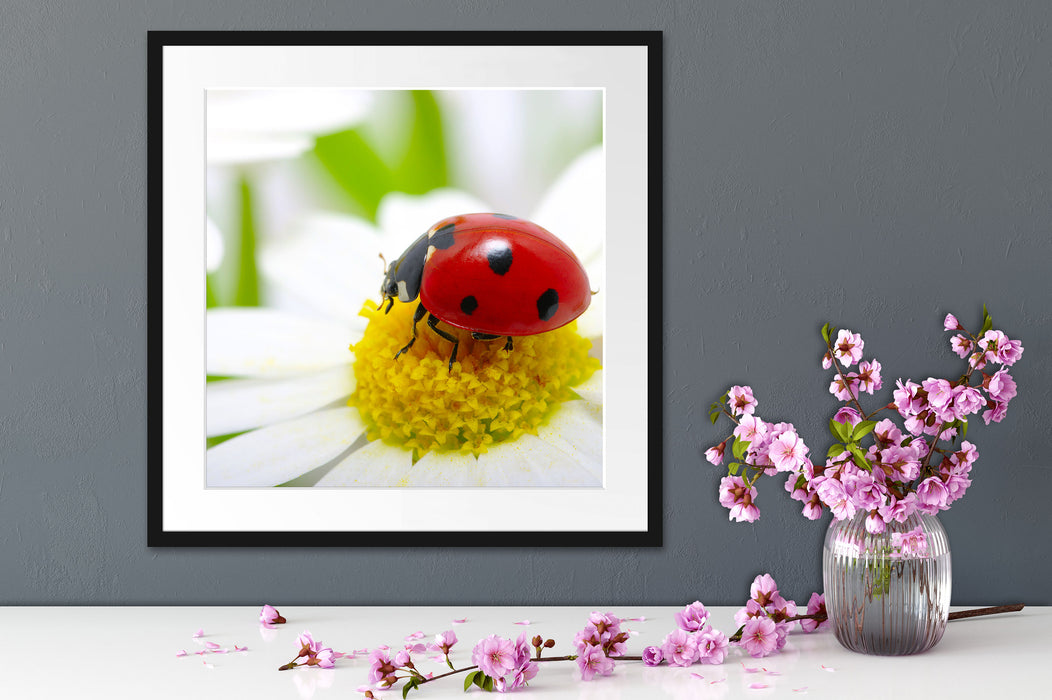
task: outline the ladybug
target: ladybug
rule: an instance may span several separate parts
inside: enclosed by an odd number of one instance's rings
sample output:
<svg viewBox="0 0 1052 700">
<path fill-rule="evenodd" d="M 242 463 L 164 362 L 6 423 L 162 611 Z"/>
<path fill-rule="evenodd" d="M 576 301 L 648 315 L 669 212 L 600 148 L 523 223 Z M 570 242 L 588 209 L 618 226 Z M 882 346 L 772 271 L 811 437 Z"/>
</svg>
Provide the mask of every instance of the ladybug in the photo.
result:
<svg viewBox="0 0 1052 700">
<path fill-rule="evenodd" d="M 411 348 L 417 339 L 417 323 L 427 316 L 430 329 L 453 344 L 448 366 L 451 372 L 460 342 L 456 336 L 436 326 L 439 321 L 471 332 L 473 340 L 491 340 L 506 336 L 504 350 L 513 350 L 513 337 L 534 335 L 556 329 L 578 318 L 590 305 L 591 293 L 585 269 L 571 249 L 552 233 L 532 222 L 509 215 L 474 212 L 440 220 L 413 242 L 399 258 L 388 265 L 380 292 L 389 314 L 396 298 L 404 304 L 420 298 L 413 317 L 412 339 L 395 355 L 396 359 Z"/>
</svg>

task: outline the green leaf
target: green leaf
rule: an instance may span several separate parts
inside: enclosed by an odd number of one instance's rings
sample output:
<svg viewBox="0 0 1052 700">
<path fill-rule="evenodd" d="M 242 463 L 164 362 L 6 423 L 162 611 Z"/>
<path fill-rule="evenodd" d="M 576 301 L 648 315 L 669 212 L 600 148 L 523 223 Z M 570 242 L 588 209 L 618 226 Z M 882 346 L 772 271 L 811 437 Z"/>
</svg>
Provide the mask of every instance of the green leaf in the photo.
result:
<svg viewBox="0 0 1052 700">
<path fill-rule="evenodd" d="M 488 676 L 484 676 L 485 680 L 482 686 L 483 690 L 488 692 L 492 692 L 494 687 L 494 679 Z"/>
<path fill-rule="evenodd" d="M 709 417 L 712 424 L 715 425 L 720 415 L 720 411 L 715 411 L 711 413 L 710 413 Z"/>
<path fill-rule="evenodd" d="M 803 489 L 807 483 L 807 478 L 802 474 L 798 476 L 798 477 L 795 483 L 795 489 Z"/>
<path fill-rule="evenodd" d="M 737 462 L 733 462 L 729 464 L 728 471 L 730 475 L 735 476 L 738 474 L 739 469 L 741 465 Z"/>
<path fill-rule="evenodd" d="M 852 443 L 847 446 L 851 452 L 855 459 L 854 460 L 856 465 L 869 471 L 871 471 L 872 467 L 865 454 L 856 444 Z"/>
<path fill-rule="evenodd" d="M 448 185 L 447 165 L 441 116 L 439 107 L 432 92 L 423 90 L 414 90 L 409 93 L 413 106 L 414 117 L 407 150 L 405 156 L 394 172 L 395 188 L 411 194 L 421 194 Z"/>
<path fill-rule="evenodd" d="M 319 137 L 315 141 L 314 153 L 324 167 L 368 219 L 375 222 L 379 201 L 394 188 L 394 177 L 390 169 L 356 129 L 351 129 Z"/>
<path fill-rule="evenodd" d="M 851 434 L 851 439 L 856 441 L 872 432 L 875 428 L 877 422 L 869 420 L 864 420 L 857 424 L 854 428 Z"/>
<path fill-rule="evenodd" d="M 465 678 L 464 687 L 465 692 L 474 684 L 477 676 L 483 672 L 477 670 L 476 672 L 467 674 Z"/>
<path fill-rule="evenodd" d="M 827 345 L 830 341 L 830 324 L 826 322 L 823 326 L 821 330 L 822 338 L 826 341 Z"/>
<path fill-rule="evenodd" d="M 403 700 L 407 697 L 409 692 L 414 689 L 418 687 L 419 679 L 413 678 L 404 685 L 402 690 Z"/>
<path fill-rule="evenodd" d="M 962 441 L 967 438 L 968 429 L 969 423 L 967 420 L 961 420 L 961 437 Z"/>
<path fill-rule="evenodd" d="M 834 458 L 842 454 L 846 449 L 844 445 L 840 443 L 836 443 L 830 447 L 827 453 L 827 458 Z"/>
<path fill-rule="evenodd" d="M 980 338 L 988 331 L 992 329 L 992 318 L 988 313 L 985 303 L 983 306 L 983 324 L 981 329 L 978 334 Z"/>
<path fill-rule="evenodd" d="M 749 448 L 750 442 L 739 439 L 735 439 L 732 451 L 733 456 L 738 459 L 743 459 L 747 449 Z"/>
<path fill-rule="evenodd" d="M 846 442 L 850 441 L 851 429 L 849 425 L 830 419 L 829 426 L 831 434 L 842 442 Z"/>
<path fill-rule="evenodd" d="M 239 183 L 240 215 L 240 233 L 238 257 L 238 270 L 234 306 L 258 306 L 260 302 L 258 273 L 256 262 L 256 229 L 253 208 L 253 194 L 247 179 L 242 177 Z"/>
</svg>

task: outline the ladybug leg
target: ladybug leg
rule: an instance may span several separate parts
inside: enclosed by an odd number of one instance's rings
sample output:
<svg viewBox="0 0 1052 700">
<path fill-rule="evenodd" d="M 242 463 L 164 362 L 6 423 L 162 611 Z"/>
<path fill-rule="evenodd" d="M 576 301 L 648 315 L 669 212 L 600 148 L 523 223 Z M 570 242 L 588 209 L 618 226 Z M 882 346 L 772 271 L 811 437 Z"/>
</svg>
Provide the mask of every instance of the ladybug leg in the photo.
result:
<svg viewBox="0 0 1052 700">
<path fill-rule="evenodd" d="M 471 335 L 474 340 L 482 340 L 486 341 L 493 340 L 501 336 L 498 335 L 489 334 L 478 332 L 472 332 Z"/>
<path fill-rule="evenodd" d="M 452 366 L 456 359 L 457 353 L 459 346 L 459 339 L 455 336 L 437 327 L 439 319 L 431 313 L 428 318 L 428 326 L 437 334 L 441 337 L 453 343 L 453 347 L 448 364 L 449 371 L 452 371 Z"/>
<path fill-rule="evenodd" d="M 511 352 L 513 348 L 513 337 L 508 335 L 504 348 L 505 351 Z"/>
<path fill-rule="evenodd" d="M 417 331 L 416 324 L 422 319 L 424 315 L 428 313 L 426 308 L 423 305 L 423 303 L 419 303 L 414 312 L 412 330 L 413 328 L 413 335 L 409 343 L 396 354 L 394 359 L 396 359 L 402 354 L 408 351 L 414 344 L 417 338 Z"/>
</svg>

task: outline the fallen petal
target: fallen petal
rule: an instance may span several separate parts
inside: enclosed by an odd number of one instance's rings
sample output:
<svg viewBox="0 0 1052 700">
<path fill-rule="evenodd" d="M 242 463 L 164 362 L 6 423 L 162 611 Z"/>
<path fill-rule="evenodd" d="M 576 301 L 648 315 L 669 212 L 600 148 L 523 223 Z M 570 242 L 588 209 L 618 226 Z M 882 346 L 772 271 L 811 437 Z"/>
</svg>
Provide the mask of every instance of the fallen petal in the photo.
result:
<svg viewBox="0 0 1052 700">
<path fill-rule="evenodd" d="M 204 636 L 204 633 L 203 628 L 199 628 L 192 636 L 194 638 L 198 638 Z"/>
<path fill-rule="evenodd" d="M 247 651 L 248 651 L 248 647 L 242 647 L 235 644 L 234 647 L 234 651 L 240 652 Z"/>
<path fill-rule="evenodd" d="M 513 624 L 518 625 L 522 625 L 527 626 L 531 624 L 530 620 L 526 619 L 518 622 L 514 622 Z"/>
<path fill-rule="evenodd" d="M 208 641 L 209 642 L 205 642 L 205 646 L 209 648 L 210 649 L 216 649 L 221 648 L 219 644 L 214 642 Z"/>
<path fill-rule="evenodd" d="M 454 624 L 462 624 L 467 622 L 467 618 L 463 618 L 461 619 L 456 619 L 452 620 L 453 625 Z"/>
<path fill-rule="evenodd" d="M 806 692 L 807 688 L 807 686 L 803 686 L 803 687 L 791 689 L 795 692 Z"/>
<path fill-rule="evenodd" d="M 637 617 L 627 618 L 628 621 L 636 621 L 645 622 L 647 618 L 644 616 L 641 616 Z"/>
<path fill-rule="evenodd" d="M 765 689 L 771 687 L 766 684 L 760 683 L 753 683 L 748 686 L 749 689 Z"/>
<path fill-rule="evenodd" d="M 691 676 L 698 679 L 704 680 L 704 676 L 700 674 L 696 673 L 691 673 Z"/>
<path fill-rule="evenodd" d="M 727 680 L 725 679 L 727 678 L 721 678 L 721 679 L 710 681 L 710 685 L 721 683 Z"/>
<path fill-rule="evenodd" d="M 821 668 L 829 672 L 835 672 L 835 668 L 824 666 L 826 665 L 821 665 Z"/>
<path fill-rule="evenodd" d="M 423 638 L 425 635 L 423 631 L 416 631 L 405 637 L 405 641 L 411 641 Z"/>
<path fill-rule="evenodd" d="M 176 657 L 184 657 L 188 655 L 188 652 L 185 650 L 181 650 L 176 653 Z"/>
</svg>

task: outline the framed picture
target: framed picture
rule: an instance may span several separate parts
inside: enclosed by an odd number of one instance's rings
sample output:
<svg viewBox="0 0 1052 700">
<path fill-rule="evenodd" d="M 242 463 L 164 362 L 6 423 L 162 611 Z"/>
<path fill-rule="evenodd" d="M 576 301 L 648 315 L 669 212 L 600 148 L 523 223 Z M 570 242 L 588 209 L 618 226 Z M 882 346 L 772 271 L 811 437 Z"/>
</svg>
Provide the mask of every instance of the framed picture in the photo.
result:
<svg viewBox="0 0 1052 700">
<path fill-rule="evenodd" d="M 149 546 L 661 546 L 661 286 L 662 69 L 660 32 L 150 32 L 148 39 L 149 242 L 148 537 Z"/>
</svg>

